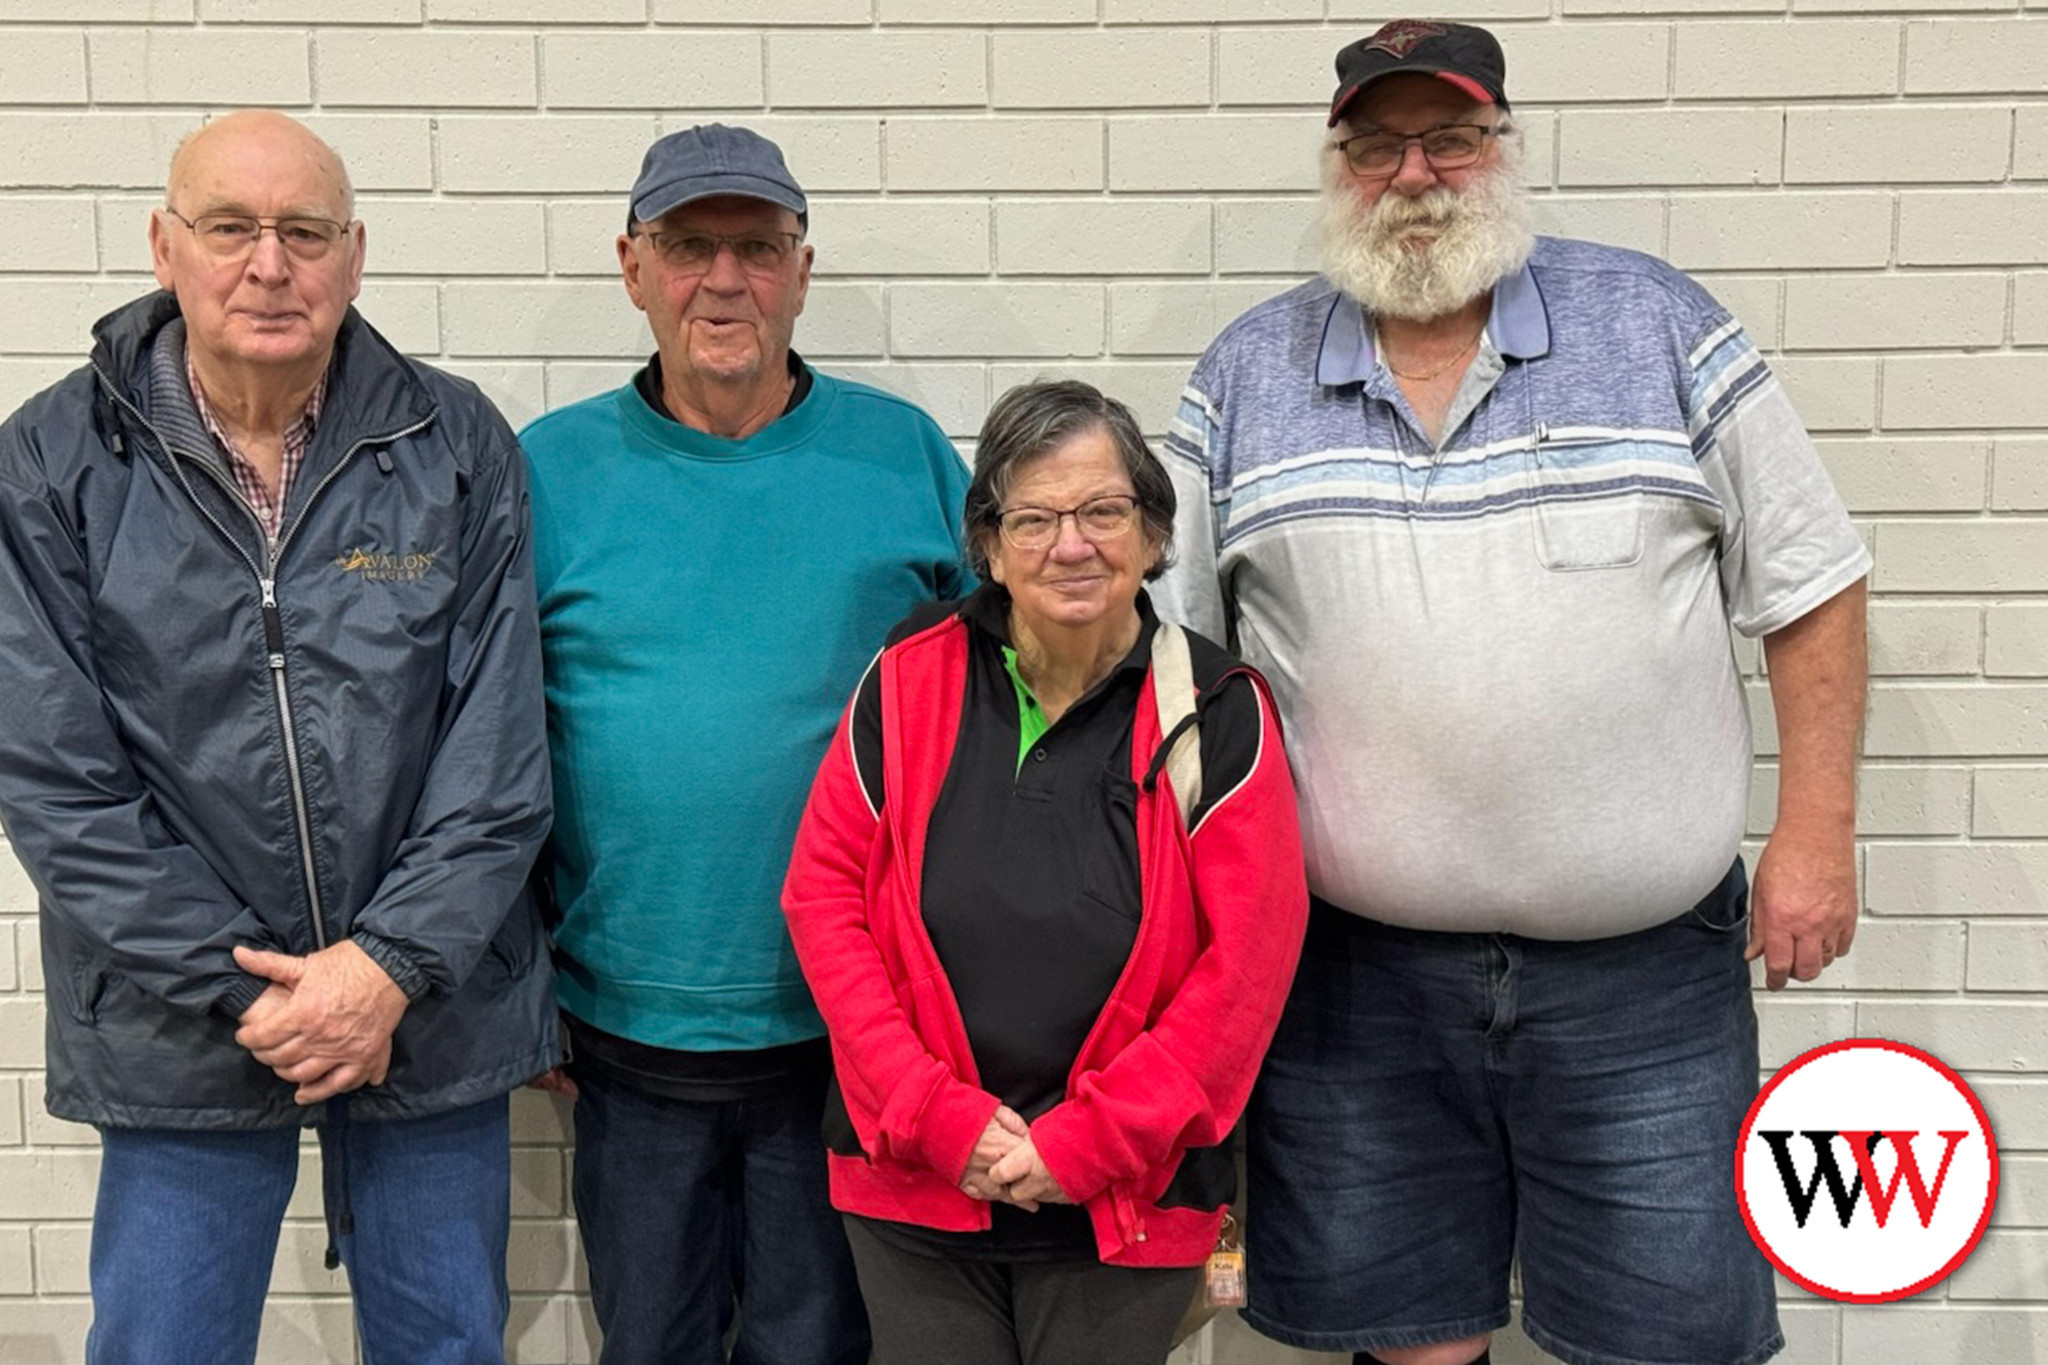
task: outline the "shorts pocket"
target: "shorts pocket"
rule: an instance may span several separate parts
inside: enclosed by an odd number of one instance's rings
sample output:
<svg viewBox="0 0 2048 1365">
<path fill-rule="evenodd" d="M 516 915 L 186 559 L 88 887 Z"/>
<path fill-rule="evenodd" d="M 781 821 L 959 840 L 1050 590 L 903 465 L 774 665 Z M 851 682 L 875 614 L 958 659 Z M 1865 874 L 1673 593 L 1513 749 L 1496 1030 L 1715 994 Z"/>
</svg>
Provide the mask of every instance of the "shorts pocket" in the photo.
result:
<svg viewBox="0 0 2048 1365">
<path fill-rule="evenodd" d="M 1730 934 L 1746 929 L 1749 917 L 1748 886 L 1744 865 L 1738 858 L 1722 881 L 1688 911 L 1684 918 L 1698 927 L 1717 933 Z"/>
</svg>

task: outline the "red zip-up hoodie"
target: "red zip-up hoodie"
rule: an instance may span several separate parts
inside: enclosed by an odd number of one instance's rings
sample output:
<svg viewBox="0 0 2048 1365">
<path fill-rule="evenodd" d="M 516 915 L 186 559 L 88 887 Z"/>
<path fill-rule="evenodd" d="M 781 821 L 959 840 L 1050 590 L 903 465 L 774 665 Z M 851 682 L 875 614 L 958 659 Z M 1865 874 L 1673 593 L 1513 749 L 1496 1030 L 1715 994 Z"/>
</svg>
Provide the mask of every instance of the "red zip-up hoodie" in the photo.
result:
<svg viewBox="0 0 2048 1365">
<path fill-rule="evenodd" d="M 1294 795 L 1272 701 L 1256 675 L 1262 737 L 1252 769 L 1187 832 L 1165 774 L 1148 791 L 1145 774 L 1161 738 L 1149 671 L 1138 702 L 1131 753 L 1142 900 L 1141 926 L 1121 975 L 1074 1063 L 1063 1099 L 1030 1126 L 1038 1153 L 1067 1196 L 1088 1209 L 1102 1262 L 1133 1267 L 1199 1264 L 1215 1245 L 1223 1211 L 1157 1205 L 1187 1151 L 1224 1142 L 1242 1110 L 1290 986 L 1304 931 L 1307 901 Z M 885 808 L 873 810 L 856 766 L 849 707 L 811 790 L 782 898 L 798 957 L 829 1030 L 840 1089 L 863 1154 L 829 1156 L 832 1202 L 844 1212 L 952 1231 L 987 1230 L 990 1208 L 957 1187 L 999 1100 L 982 1087 L 958 1006 L 923 923 L 919 889 L 929 817 L 950 764 L 967 685 L 969 626 L 955 615 L 890 647 L 879 657 Z M 1031 945 L 1019 944 L 1018 970 L 1031 971 Z"/>
</svg>

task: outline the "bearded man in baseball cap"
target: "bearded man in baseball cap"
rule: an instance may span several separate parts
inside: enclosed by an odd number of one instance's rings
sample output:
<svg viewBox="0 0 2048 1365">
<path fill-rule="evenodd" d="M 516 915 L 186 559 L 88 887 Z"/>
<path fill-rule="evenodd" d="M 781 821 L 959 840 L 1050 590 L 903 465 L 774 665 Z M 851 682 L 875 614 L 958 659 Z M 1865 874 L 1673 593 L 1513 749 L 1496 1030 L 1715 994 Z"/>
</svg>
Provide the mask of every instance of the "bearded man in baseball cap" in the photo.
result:
<svg viewBox="0 0 2048 1365">
<path fill-rule="evenodd" d="M 1388 1365 L 1472 1365 L 1509 1317 L 1510 1266 L 1519 1261 L 1527 1335 L 1573 1365 L 1757 1365 L 1781 1348 L 1770 1269 L 1746 1235 L 1731 1186 L 1733 1145 L 1759 1078 L 1750 961 L 1771 989 L 1813 978 L 1848 948 L 1855 929 L 1854 781 L 1863 706 L 1866 553 L 1784 393 L 1737 322 L 1704 289 L 1662 261 L 1627 250 L 1532 235 L 1501 44 L 1474 26 L 1401 19 L 1341 49 L 1322 150 L 1322 275 L 1233 321 L 1197 364 L 1165 448 L 1179 491 L 1178 561 L 1158 592 L 1162 611 L 1228 644 L 1273 683 L 1298 784 L 1313 909 L 1297 981 L 1250 1112 L 1249 1322 L 1280 1341 Z M 1728 643 L 1728 627 L 1763 640 L 1781 752 L 1776 825 L 1750 879 L 1741 860 L 1751 760 L 1748 708 Z"/>
</svg>

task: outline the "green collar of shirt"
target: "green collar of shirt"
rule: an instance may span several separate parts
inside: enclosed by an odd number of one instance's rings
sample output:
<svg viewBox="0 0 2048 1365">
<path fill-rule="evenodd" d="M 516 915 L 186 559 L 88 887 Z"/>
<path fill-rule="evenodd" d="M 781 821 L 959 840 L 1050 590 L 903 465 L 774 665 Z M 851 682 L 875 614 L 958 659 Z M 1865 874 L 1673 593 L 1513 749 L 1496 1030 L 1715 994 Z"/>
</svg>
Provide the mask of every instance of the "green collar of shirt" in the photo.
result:
<svg viewBox="0 0 2048 1365">
<path fill-rule="evenodd" d="M 1005 669 L 1014 685 L 1019 710 L 1019 743 L 1017 767 L 1020 772 L 1030 751 L 1050 728 L 1050 722 L 1029 686 L 1021 676 L 1017 668 L 1018 652 L 1012 647 L 1006 644 L 1001 646 Z"/>
</svg>

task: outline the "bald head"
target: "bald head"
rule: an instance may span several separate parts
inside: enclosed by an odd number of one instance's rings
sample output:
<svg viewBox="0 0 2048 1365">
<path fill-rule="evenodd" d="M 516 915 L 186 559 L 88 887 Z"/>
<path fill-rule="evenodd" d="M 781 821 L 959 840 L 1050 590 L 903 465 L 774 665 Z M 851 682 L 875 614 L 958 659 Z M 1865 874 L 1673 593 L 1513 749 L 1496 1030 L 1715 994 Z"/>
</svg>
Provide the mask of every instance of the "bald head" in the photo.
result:
<svg viewBox="0 0 2048 1365">
<path fill-rule="evenodd" d="M 353 189 L 340 155 L 303 125 L 288 116 L 269 110 L 237 111 L 212 120 L 182 140 L 172 158 L 166 188 L 166 203 L 188 215 L 242 206 L 218 201 L 219 195 L 249 183 L 274 184 L 294 183 L 323 193 L 326 203 L 304 205 L 302 210 L 345 222 L 353 217 Z"/>
<path fill-rule="evenodd" d="M 210 394 L 257 389 L 303 397 L 324 373 L 350 304 L 359 291 L 364 261 L 365 227 L 354 219 L 352 192 L 344 166 L 334 150 L 300 123 L 276 112 L 244 110 L 215 119 L 183 141 L 173 158 L 166 186 L 166 205 L 150 214 L 149 234 L 155 278 L 177 298 L 195 371 Z"/>
</svg>

